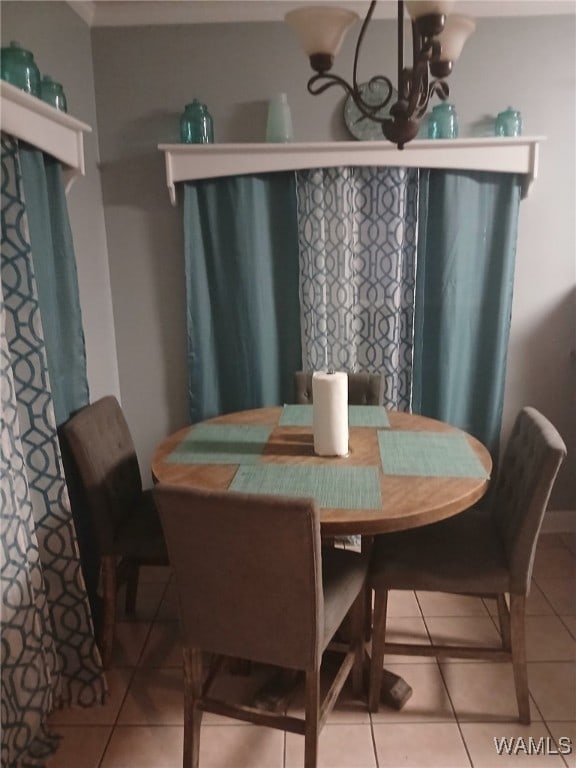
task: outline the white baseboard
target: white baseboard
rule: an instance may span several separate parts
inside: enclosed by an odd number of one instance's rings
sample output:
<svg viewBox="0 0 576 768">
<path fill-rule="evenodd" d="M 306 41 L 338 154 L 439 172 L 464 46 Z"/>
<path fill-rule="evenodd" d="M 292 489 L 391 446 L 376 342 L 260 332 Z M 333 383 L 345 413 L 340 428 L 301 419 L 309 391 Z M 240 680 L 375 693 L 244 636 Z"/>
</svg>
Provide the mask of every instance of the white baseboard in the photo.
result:
<svg viewBox="0 0 576 768">
<path fill-rule="evenodd" d="M 541 531 L 547 533 L 572 532 L 576 532 L 576 510 L 548 510 L 545 515 Z"/>
</svg>

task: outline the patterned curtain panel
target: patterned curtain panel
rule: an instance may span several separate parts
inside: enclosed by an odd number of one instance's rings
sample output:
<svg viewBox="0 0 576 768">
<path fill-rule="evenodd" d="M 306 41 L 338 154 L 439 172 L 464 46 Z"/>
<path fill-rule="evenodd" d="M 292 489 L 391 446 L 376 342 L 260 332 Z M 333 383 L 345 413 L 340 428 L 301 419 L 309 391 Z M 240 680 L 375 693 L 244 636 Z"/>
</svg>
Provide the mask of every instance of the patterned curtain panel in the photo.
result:
<svg viewBox="0 0 576 768">
<path fill-rule="evenodd" d="M 59 449 L 28 229 L 16 141 L 2 136 L 1 347 L 1 473 L 0 484 L 2 560 L 1 567 L 2 589 L 2 711 L 2 765 L 41 765 L 56 743 L 45 732 L 46 717 L 53 707 L 67 703 L 88 706 L 102 702 L 107 690 L 95 641 Z"/>
<path fill-rule="evenodd" d="M 400 410 L 409 410 L 411 405 L 414 295 L 415 280 L 418 192 L 418 170 L 403 168 L 332 168 L 299 171 L 297 175 L 298 221 L 299 229 L 301 326 L 304 370 L 332 369 L 380 373 L 385 381 L 385 406 Z"/>
</svg>

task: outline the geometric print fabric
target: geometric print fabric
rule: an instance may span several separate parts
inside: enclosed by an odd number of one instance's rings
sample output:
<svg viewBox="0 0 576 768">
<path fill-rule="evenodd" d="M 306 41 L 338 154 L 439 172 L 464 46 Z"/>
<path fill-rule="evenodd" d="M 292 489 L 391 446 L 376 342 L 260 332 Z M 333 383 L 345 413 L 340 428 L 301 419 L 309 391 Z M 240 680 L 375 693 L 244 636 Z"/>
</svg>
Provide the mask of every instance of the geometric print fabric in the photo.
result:
<svg viewBox="0 0 576 768">
<path fill-rule="evenodd" d="M 43 755 L 55 747 L 43 728 L 48 714 L 55 705 L 72 703 L 87 706 L 103 702 L 107 690 L 94 634 L 56 430 L 28 230 L 16 140 L 2 134 L 1 353 L 1 467 L 0 500 L 2 507 L 2 765 L 42 763 Z"/>
<path fill-rule="evenodd" d="M 407 411 L 411 406 L 414 302 L 417 233 L 418 169 L 366 167 L 341 167 L 297 171 L 297 192 L 300 264 L 301 333 L 304 370 L 328 369 L 380 373 L 384 380 L 384 404 L 390 408 Z"/>
<path fill-rule="evenodd" d="M 50 618 L 40 559 L 18 420 L 18 411 L 5 329 L 5 310 L 2 302 L 1 310 L 0 385 L 1 409 L 0 438 L 1 444 L 0 467 L 0 485 L 2 560 L 1 572 L 2 588 L 2 765 L 12 765 L 31 751 L 39 756 L 50 749 L 50 740 L 44 729 L 45 717 L 53 708 L 53 693 L 59 679 L 59 666 L 54 639 L 50 630 Z"/>
</svg>

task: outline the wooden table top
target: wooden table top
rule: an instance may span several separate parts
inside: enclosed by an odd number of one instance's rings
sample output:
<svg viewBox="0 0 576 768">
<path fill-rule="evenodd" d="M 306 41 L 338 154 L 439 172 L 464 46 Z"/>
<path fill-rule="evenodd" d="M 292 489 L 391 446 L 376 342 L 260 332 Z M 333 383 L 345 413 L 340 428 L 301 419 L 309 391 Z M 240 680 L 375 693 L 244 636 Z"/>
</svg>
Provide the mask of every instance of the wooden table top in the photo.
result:
<svg viewBox="0 0 576 768">
<path fill-rule="evenodd" d="M 269 425 L 273 428 L 260 460 L 275 464 L 323 464 L 333 466 L 373 466 L 378 468 L 382 503 L 381 509 L 344 509 L 320 508 L 322 535 L 370 535 L 418 527 L 450 517 L 468 508 L 483 496 L 488 487 L 489 479 L 484 477 L 405 476 L 385 474 L 382 470 L 378 440 L 379 427 L 350 427 L 349 456 L 339 458 L 325 458 L 314 455 L 312 427 L 308 426 L 278 426 L 282 407 L 236 412 L 208 420 L 202 424 Z M 155 482 L 216 490 L 228 490 L 239 464 L 209 464 L 175 463 L 166 460 L 169 455 L 190 432 L 191 427 L 186 427 L 163 440 L 154 451 L 151 467 Z M 477 439 L 445 423 L 413 414 L 387 411 L 391 429 L 405 431 L 454 432 L 464 435 L 489 476 L 492 466 L 490 453 Z"/>
</svg>

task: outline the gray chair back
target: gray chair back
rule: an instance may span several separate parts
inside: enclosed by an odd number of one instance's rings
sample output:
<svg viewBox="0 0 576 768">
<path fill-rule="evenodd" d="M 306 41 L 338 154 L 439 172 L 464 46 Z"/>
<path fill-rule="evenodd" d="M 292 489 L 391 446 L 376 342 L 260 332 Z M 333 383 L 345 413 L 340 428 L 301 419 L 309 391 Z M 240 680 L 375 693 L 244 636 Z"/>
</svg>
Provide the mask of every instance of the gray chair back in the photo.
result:
<svg viewBox="0 0 576 768">
<path fill-rule="evenodd" d="M 362 373 L 348 373 L 348 402 L 352 405 L 382 405 L 384 398 L 384 378 L 379 374 L 362 372 Z M 294 375 L 295 401 L 298 404 L 313 404 L 312 381 L 312 372 L 297 371 Z"/>
<path fill-rule="evenodd" d="M 177 587 L 184 645 L 220 654 L 296 669 L 303 669 L 320 660 L 324 627 L 319 515 L 313 500 L 195 490 L 179 487 L 158 485 L 154 491 Z"/>
<path fill-rule="evenodd" d="M 518 414 L 503 455 L 496 480 L 492 504 L 492 513 L 505 545 L 510 571 L 510 591 L 517 594 L 528 594 L 538 536 L 554 482 L 560 466 L 566 454 L 566 447 L 555 427 L 535 408 L 525 407 Z"/>
<path fill-rule="evenodd" d="M 115 531 L 142 501 L 142 480 L 133 441 L 122 410 L 116 398 L 112 396 L 106 396 L 79 411 L 62 427 L 62 433 L 69 447 L 79 472 L 93 516 L 100 547 L 100 554 L 112 553 Z"/>
</svg>

